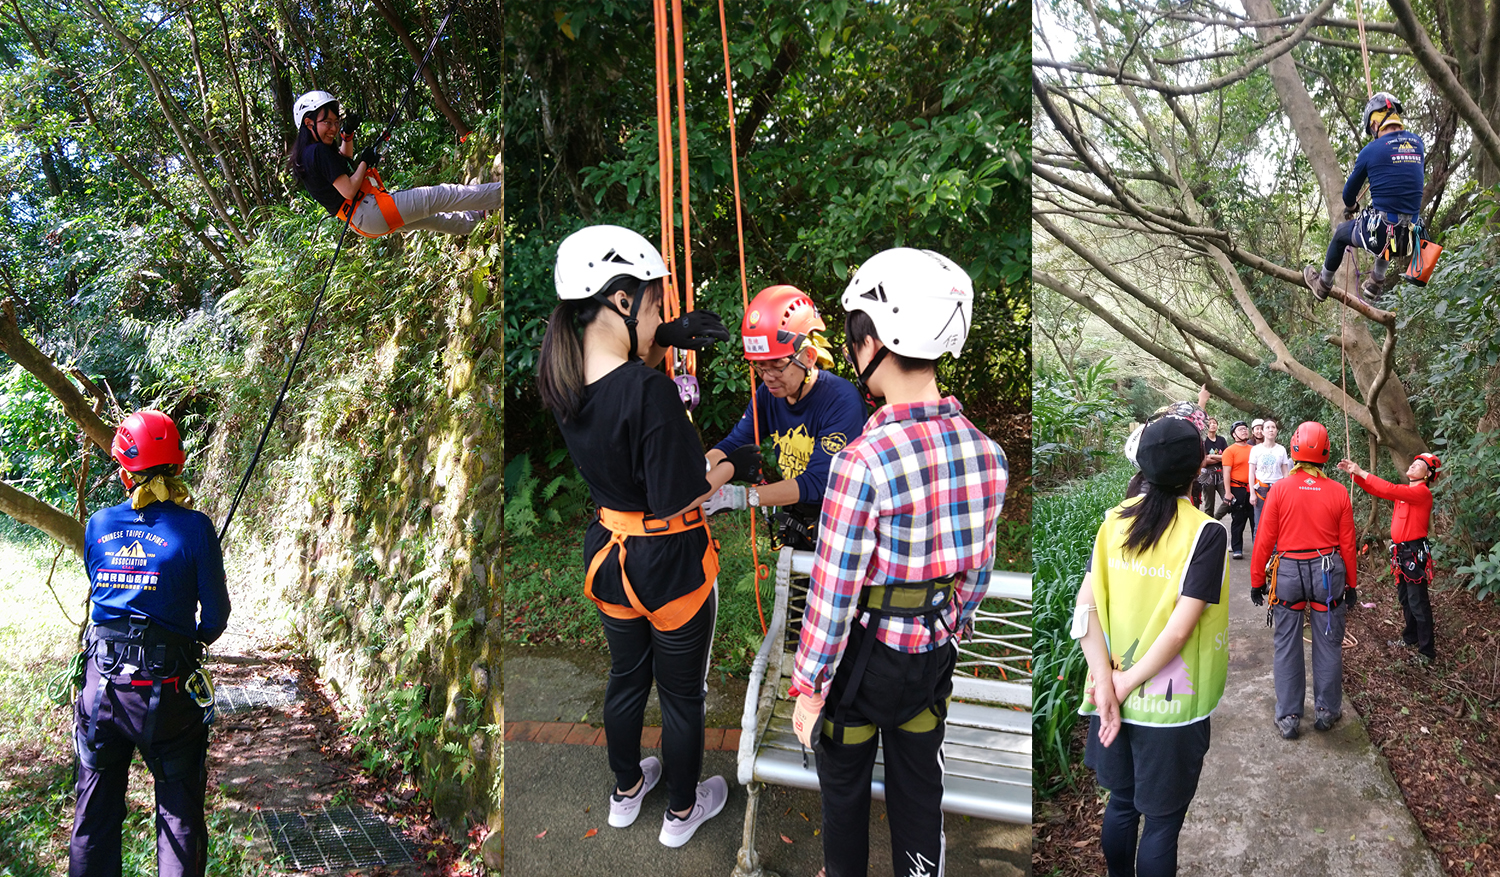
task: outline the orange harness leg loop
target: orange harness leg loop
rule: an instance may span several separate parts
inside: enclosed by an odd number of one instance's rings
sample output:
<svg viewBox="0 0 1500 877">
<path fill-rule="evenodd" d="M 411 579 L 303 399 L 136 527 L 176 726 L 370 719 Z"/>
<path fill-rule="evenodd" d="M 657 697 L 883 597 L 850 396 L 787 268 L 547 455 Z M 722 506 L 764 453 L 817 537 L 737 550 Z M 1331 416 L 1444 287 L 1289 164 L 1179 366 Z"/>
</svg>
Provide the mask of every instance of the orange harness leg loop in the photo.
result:
<svg viewBox="0 0 1500 877">
<path fill-rule="evenodd" d="M 619 619 L 647 618 L 655 629 L 666 631 L 675 630 L 686 623 L 699 611 L 714 586 L 719 570 L 719 560 L 715 544 L 710 533 L 702 561 L 704 584 L 688 594 L 674 599 L 653 612 L 645 607 L 634 590 L 625 571 L 626 539 L 631 536 L 655 536 L 686 532 L 700 527 L 708 531 L 707 522 L 700 508 L 694 508 L 667 520 L 652 517 L 643 512 L 623 512 L 600 507 L 599 520 L 612 534 L 610 539 L 592 558 L 585 578 L 585 594 L 608 616 Z M 616 547 L 623 589 L 630 603 L 629 607 L 603 601 L 594 595 L 592 584 L 597 571 Z"/>
<path fill-rule="evenodd" d="M 405 224 L 391 196 L 375 168 L 369 168 L 360 188 L 362 202 L 364 196 L 374 195 L 377 205 L 388 227 L 388 233 L 395 231 Z M 358 233 L 367 238 L 376 238 L 382 236 L 370 234 L 362 230 L 350 220 L 349 215 L 357 202 L 347 199 L 338 211 L 337 218 L 346 222 Z"/>
</svg>

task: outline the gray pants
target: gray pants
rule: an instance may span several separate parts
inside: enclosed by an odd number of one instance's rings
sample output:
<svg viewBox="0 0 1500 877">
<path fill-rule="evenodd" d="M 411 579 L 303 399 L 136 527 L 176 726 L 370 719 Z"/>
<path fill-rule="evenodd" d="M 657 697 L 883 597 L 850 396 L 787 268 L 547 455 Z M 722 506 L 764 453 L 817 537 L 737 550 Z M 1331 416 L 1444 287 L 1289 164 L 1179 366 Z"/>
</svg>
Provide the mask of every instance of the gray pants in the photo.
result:
<svg viewBox="0 0 1500 877">
<path fill-rule="evenodd" d="M 465 235 L 472 231 L 482 218 L 481 211 L 499 209 L 503 186 L 499 182 L 475 186 L 443 184 L 389 192 L 404 223 L 400 230 L 430 230 L 456 235 Z M 352 224 L 367 235 L 378 236 L 389 233 L 390 229 L 373 195 L 366 195 L 355 209 Z"/>
<path fill-rule="evenodd" d="M 1308 607 L 1299 612 L 1280 605 L 1273 606 L 1274 677 L 1277 702 L 1276 719 L 1303 716 L 1306 685 L 1302 633 L 1304 615 L 1311 609 L 1312 656 L 1314 707 L 1320 714 L 1339 715 L 1342 703 L 1342 645 L 1347 607 L 1341 603 L 1330 613 Z M 1323 604 L 1342 596 L 1345 588 L 1345 568 L 1341 557 L 1336 553 L 1328 557 L 1327 584 L 1324 579 L 1323 561 L 1282 558 L 1277 569 L 1276 597 L 1291 604 L 1314 600 Z"/>
</svg>

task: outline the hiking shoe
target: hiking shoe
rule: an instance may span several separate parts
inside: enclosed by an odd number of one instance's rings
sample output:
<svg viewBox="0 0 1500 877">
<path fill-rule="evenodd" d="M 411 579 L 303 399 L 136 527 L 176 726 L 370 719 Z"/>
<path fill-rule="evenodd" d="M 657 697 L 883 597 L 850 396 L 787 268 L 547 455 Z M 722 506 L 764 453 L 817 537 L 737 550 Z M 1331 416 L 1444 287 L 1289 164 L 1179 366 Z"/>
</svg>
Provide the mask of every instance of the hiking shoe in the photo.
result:
<svg viewBox="0 0 1500 877">
<path fill-rule="evenodd" d="M 1415 667 L 1423 669 L 1430 667 L 1434 660 L 1433 657 L 1419 652 L 1413 655 L 1409 658 L 1410 663 Z"/>
<path fill-rule="evenodd" d="M 1243 552 L 1237 551 L 1232 554 L 1233 559 L 1239 560 L 1243 559 Z"/>
<path fill-rule="evenodd" d="M 1316 719 L 1314 725 L 1315 730 L 1322 732 L 1330 729 L 1341 717 L 1341 712 L 1333 713 L 1323 710 L 1318 710 Z"/>
<path fill-rule="evenodd" d="M 1325 301 L 1332 287 L 1322 280 L 1319 269 L 1315 266 L 1305 266 L 1303 270 L 1304 282 L 1313 293 L 1317 301 Z"/>
<path fill-rule="evenodd" d="M 1397 638 L 1388 641 L 1388 646 L 1395 648 L 1399 648 L 1411 650 L 1416 648 L 1416 644 L 1407 642 L 1403 639 Z"/>
<path fill-rule="evenodd" d="M 1276 726 L 1283 739 L 1292 740 L 1297 739 L 1299 731 L 1300 720 L 1300 716 L 1287 716 L 1276 720 Z"/>
<path fill-rule="evenodd" d="M 1383 280 L 1370 277 L 1363 281 L 1360 288 L 1363 296 L 1367 302 L 1373 305 L 1378 303 L 1383 293 Z"/>
<path fill-rule="evenodd" d="M 659 840 L 665 846 L 675 848 L 680 847 L 687 843 L 701 824 L 719 814 L 727 803 L 728 791 L 727 782 L 720 776 L 714 776 L 698 784 L 696 792 L 696 801 L 686 817 L 676 817 L 670 810 L 665 814 Z"/>
<path fill-rule="evenodd" d="M 640 788 L 635 794 L 627 797 L 617 794 L 610 795 L 608 825 L 619 828 L 627 827 L 635 821 L 640 812 L 642 801 L 660 780 L 662 773 L 661 761 L 655 756 L 649 756 L 640 762 L 643 778 Z"/>
</svg>

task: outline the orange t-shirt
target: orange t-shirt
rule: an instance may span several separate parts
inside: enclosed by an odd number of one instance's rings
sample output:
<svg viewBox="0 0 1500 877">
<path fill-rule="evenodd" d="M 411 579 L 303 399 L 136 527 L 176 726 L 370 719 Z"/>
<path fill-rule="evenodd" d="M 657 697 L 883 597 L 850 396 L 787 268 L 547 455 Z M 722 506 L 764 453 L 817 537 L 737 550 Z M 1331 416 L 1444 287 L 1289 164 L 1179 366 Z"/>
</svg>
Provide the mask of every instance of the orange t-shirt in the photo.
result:
<svg viewBox="0 0 1500 877">
<path fill-rule="evenodd" d="M 1228 471 L 1230 486 L 1247 487 L 1249 474 L 1248 464 L 1250 452 L 1253 445 L 1242 442 L 1235 442 L 1222 452 L 1222 465 Z"/>
</svg>

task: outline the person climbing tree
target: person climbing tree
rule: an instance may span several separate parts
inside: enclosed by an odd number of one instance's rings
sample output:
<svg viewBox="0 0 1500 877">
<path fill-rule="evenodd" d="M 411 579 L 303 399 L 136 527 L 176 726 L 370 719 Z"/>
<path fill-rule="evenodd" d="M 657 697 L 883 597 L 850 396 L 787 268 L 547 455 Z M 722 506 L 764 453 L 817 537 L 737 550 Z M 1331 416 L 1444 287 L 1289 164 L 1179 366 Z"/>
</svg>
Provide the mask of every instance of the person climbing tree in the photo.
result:
<svg viewBox="0 0 1500 877">
<path fill-rule="evenodd" d="M 1243 537 L 1246 520 L 1250 521 L 1252 538 L 1255 532 L 1255 524 L 1250 501 L 1251 470 L 1248 462 L 1253 448 L 1249 426 L 1243 421 L 1236 421 L 1232 428 L 1232 436 L 1236 441 L 1223 451 L 1222 462 L 1225 478 L 1224 498 L 1230 505 L 1230 547 L 1234 559 L 1243 559 Z"/>
<path fill-rule="evenodd" d="M 1296 739 L 1304 709 L 1306 686 L 1302 633 L 1305 610 L 1311 606 L 1312 662 L 1315 729 L 1326 732 L 1342 715 L 1342 648 L 1347 610 L 1357 604 L 1357 574 L 1352 507 L 1347 489 L 1324 475 L 1323 468 L 1329 457 L 1329 439 L 1325 426 L 1311 421 L 1300 424 L 1291 438 L 1292 473 L 1272 487 L 1266 499 L 1254 545 L 1251 568 L 1252 602 L 1259 607 L 1269 597 L 1273 622 L 1274 676 L 1276 695 L 1275 725 L 1284 739 Z"/>
<path fill-rule="evenodd" d="M 1227 676 L 1228 587 L 1227 534 L 1222 524 L 1192 506 L 1188 494 L 1205 456 L 1201 435 L 1193 423 L 1173 414 L 1150 422 L 1141 433 L 1135 456 L 1147 485 L 1144 495 L 1129 498 L 1104 516 L 1076 601 L 1072 634 L 1080 642 L 1091 673 L 1080 714 L 1090 718 L 1084 763 L 1096 771 L 1099 784 L 1110 791 L 1100 840 L 1111 877 L 1175 875 L 1179 833 L 1196 790 L 1211 736 L 1210 717 L 1224 692 Z"/>
<path fill-rule="evenodd" d="M 382 157 L 376 145 L 367 146 L 355 161 L 353 140 L 362 120 L 355 113 L 342 120 L 336 97 L 325 91 L 311 91 L 301 96 L 295 104 L 293 121 L 299 131 L 289 159 L 293 173 L 306 190 L 327 212 L 343 221 L 353 209 L 352 227 L 365 237 L 378 237 L 398 229 L 431 230 L 456 235 L 470 234 L 483 217 L 483 211 L 500 208 L 503 183 L 472 185 L 442 184 L 389 192 L 383 187 L 375 170 Z"/>
<path fill-rule="evenodd" d="M 966 627 L 988 586 L 1008 474 L 1004 451 L 963 416 L 958 399 L 942 396 L 936 382 L 936 360 L 945 353 L 960 356 L 972 320 L 972 280 L 956 263 L 932 251 L 898 248 L 872 255 L 857 271 L 844 293 L 846 357 L 854 367 L 861 392 L 885 398 L 861 434 L 833 458 L 822 512 L 807 607 L 793 665 L 794 730 L 804 746 L 815 748 L 822 807 L 825 877 L 867 874 L 872 769 L 882 741 L 893 862 L 898 873 L 942 875 L 944 866 L 942 742 L 956 656 L 955 635 Z"/>
<path fill-rule="evenodd" d="M 1441 462 L 1434 454 L 1422 453 L 1416 456 L 1406 471 L 1407 485 L 1394 485 L 1367 472 L 1350 460 L 1340 460 L 1338 468 L 1351 476 L 1360 489 L 1373 496 L 1394 501 L 1391 529 L 1391 562 L 1404 624 L 1400 639 L 1390 640 L 1390 645 L 1416 650 L 1415 662 L 1428 665 L 1436 657 L 1434 623 L 1428 591 L 1432 578 L 1431 544 L 1428 540 L 1430 520 L 1434 502 L 1430 487 L 1439 475 Z"/>
<path fill-rule="evenodd" d="M 1304 281 L 1319 301 L 1325 300 L 1333 284 L 1335 274 L 1344 258 L 1346 247 L 1355 246 L 1376 255 L 1371 275 L 1361 284 L 1361 295 L 1372 304 L 1378 302 L 1389 261 L 1396 256 L 1408 254 L 1413 246 L 1411 227 L 1420 212 L 1424 185 L 1424 142 L 1420 136 L 1405 129 L 1402 122 L 1403 106 L 1393 95 L 1381 91 L 1370 98 L 1363 111 L 1363 131 L 1373 139 L 1360 152 L 1343 190 L 1344 220 L 1334 231 L 1321 271 L 1315 265 L 1303 268 Z M 1360 212 L 1358 196 L 1368 180 L 1371 207 Z"/>
<path fill-rule="evenodd" d="M 754 483 L 759 477 L 759 450 L 752 445 L 736 449 L 705 472 L 703 448 L 672 380 L 656 369 L 670 347 L 699 349 L 730 336 L 714 313 L 697 309 L 670 323 L 661 321 L 666 265 L 655 247 L 636 231 L 602 224 L 577 230 L 558 246 L 554 280 L 560 301 L 552 315 L 539 352 L 538 388 L 544 404 L 553 412 L 570 454 L 600 510 L 584 535 L 585 593 L 596 605 L 610 650 L 611 670 L 603 707 L 608 754 L 616 785 L 609 799 L 609 825 L 623 829 L 634 822 L 649 791 L 664 775 L 670 795 L 658 840 L 671 848 L 686 844 L 699 825 L 721 812 L 729 789 L 721 776 L 698 783 L 703 758 L 706 682 L 716 617 L 718 557 L 700 504 L 731 479 Z M 645 706 L 654 679 L 662 708 L 662 758 L 639 758 Z"/>
<path fill-rule="evenodd" d="M 206 759 L 212 692 L 200 664 L 204 646 L 217 640 L 226 627 L 231 610 L 220 547 L 211 519 L 191 507 L 191 496 L 180 477 L 185 459 L 175 422 L 161 411 L 145 410 L 128 415 L 118 428 L 110 448 L 128 496 L 124 502 L 95 512 L 85 528 L 85 566 L 91 585 L 91 614 L 85 639 L 83 688 L 75 704 L 75 747 L 78 760 L 75 819 L 69 851 L 69 877 L 119 875 L 122 861 L 122 828 L 132 752 L 139 749 L 155 783 L 158 872 L 163 875 L 204 875 L 208 848 L 205 819 Z"/>
<path fill-rule="evenodd" d="M 706 513 L 747 507 L 780 507 L 772 515 L 773 545 L 810 551 L 814 546 L 819 516 L 832 457 L 862 431 L 866 413 L 859 393 L 848 380 L 823 369 L 832 365 L 825 336 L 826 325 L 809 297 L 793 286 L 779 285 L 764 289 L 753 298 L 743 319 L 741 333 L 744 355 L 760 378 L 755 399 L 726 438 L 707 453 L 710 464 L 716 463 L 737 447 L 755 443 L 757 432 L 769 436 L 777 451 L 777 468 L 783 480 L 760 486 L 725 485 L 703 506 Z"/>
</svg>

